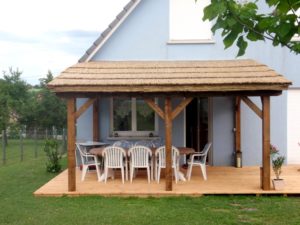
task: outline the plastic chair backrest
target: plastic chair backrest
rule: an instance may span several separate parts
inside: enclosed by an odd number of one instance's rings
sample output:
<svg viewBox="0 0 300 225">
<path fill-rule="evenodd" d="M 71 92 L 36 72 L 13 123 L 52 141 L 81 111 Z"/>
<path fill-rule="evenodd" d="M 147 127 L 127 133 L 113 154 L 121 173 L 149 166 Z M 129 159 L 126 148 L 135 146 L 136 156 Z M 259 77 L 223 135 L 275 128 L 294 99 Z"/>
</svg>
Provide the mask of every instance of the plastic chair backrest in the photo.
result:
<svg viewBox="0 0 300 225">
<path fill-rule="evenodd" d="M 165 146 L 162 146 L 158 148 L 155 153 L 157 160 L 158 158 L 158 163 L 160 167 L 165 167 L 166 163 L 166 155 Z M 179 150 L 176 147 L 172 146 L 172 165 L 176 165 L 178 158 L 179 154 Z"/>
<path fill-rule="evenodd" d="M 130 155 L 131 162 L 133 167 L 145 167 L 149 165 L 149 160 L 151 156 L 152 152 L 148 147 L 144 146 L 135 146 L 131 148 L 130 148 L 128 152 L 129 157 Z"/>
<path fill-rule="evenodd" d="M 206 162 L 206 157 L 207 159 L 208 152 L 210 149 L 212 143 L 210 142 L 206 144 L 203 149 L 201 153 L 204 155 L 201 157 L 201 162 L 204 163 Z"/>
<path fill-rule="evenodd" d="M 105 161 L 105 166 L 110 167 L 120 167 L 124 166 L 124 158 L 126 155 L 126 153 L 124 149 L 120 147 L 114 146 L 107 146 L 109 147 L 105 147 L 102 153 L 103 156 Z"/>
<path fill-rule="evenodd" d="M 80 155 L 81 160 L 82 164 L 86 164 L 87 162 L 87 157 L 86 159 L 87 153 L 86 154 L 85 150 L 83 150 L 81 145 L 78 143 L 76 143 L 76 146 Z"/>
</svg>

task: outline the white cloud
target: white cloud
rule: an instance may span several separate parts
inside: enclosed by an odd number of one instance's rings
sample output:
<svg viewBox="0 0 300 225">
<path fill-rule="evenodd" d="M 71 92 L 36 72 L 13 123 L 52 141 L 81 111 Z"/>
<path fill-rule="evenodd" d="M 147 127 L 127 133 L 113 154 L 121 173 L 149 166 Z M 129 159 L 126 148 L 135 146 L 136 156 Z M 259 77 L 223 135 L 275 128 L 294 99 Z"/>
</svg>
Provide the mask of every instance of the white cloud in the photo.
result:
<svg viewBox="0 0 300 225">
<path fill-rule="evenodd" d="M 115 0 L 111 1 L 105 0 L 26 0 L 10 0 L 8 1 L 1 1 L 0 6 L 1 10 L 0 17 L 0 49 L 0 71 L 7 70 L 9 66 L 18 67 L 23 73 L 23 78 L 32 83 L 37 83 L 39 77 L 45 76 L 48 69 L 52 70 L 56 74 L 67 67 L 77 62 L 77 61 L 85 51 L 122 9 L 129 0 Z"/>
</svg>

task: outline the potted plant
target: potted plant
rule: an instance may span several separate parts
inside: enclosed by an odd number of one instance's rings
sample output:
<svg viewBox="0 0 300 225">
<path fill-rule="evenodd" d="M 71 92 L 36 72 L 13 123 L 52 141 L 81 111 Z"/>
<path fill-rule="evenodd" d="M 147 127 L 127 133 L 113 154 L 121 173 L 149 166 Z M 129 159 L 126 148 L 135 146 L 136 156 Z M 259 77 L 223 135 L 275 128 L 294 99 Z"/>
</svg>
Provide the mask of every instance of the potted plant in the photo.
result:
<svg viewBox="0 0 300 225">
<path fill-rule="evenodd" d="M 284 189 L 284 180 L 280 178 L 280 175 L 282 171 L 282 166 L 284 162 L 285 158 L 284 156 L 280 156 L 274 157 L 272 160 L 272 167 L 276 177 L 277 178 L 272 180 L 273 184 L 275 190 L 280 190 Z"/>
</svg>

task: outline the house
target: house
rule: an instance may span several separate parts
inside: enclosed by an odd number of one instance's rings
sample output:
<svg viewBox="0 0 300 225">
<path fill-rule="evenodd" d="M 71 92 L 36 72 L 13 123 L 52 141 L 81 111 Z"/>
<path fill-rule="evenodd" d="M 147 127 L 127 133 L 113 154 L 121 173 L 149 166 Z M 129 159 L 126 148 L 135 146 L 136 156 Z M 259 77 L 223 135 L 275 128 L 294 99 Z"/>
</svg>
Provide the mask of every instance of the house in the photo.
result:
<svg viewBox="0 0 300 225">
<path fill-rule="evenodd" d="M 50 83 L 49 87 L 62 96 L 68 98 L 69 127 L 74 127 L 77 118 L 76 140 L 99 140 L 110 143 L 122 139 L 133 140 L 163 138 L 171 145 L 167 130 L 171 122 L 170 136 L 172 144 L 176 146 L 189 146 L 199 150 L 209 141 L 214 145 L 208 159 L 208 164 L 215 166 L 235 166 L 236 153 L 242 153 L 242 165 L 263 165 L 264 189 L 269 190 L 270 168 L 269 152 L 270 142 L 278 147 L 283 155 L 287 156 L 287 163 L 300 163 L 300 152 L 298 148 L 300 121 L 298 117 L 300 109 L 297 99 L 300 99 L 300 77 L 297 70 L 299 58 L 287 49 L 278 47 L 274 48 L 270 43 L 251 43 L 244 57 L 240 60 L 235 59 L 236 51 L 235 47 L 225 51 L 220 33 L 213 36 L 210 31 L 210 23 L 201 21 L 203 8 L 209 0 L 198 1 L 196 8 L 194 0 L 131 0 L 80 59 L 79 63 L 65 70 L 60 76 Z M 75 130 L 69 128 L 69 190 L 74 190 L 74 144 Z M 172 123 L 170 108 L 171 102 L 176 112 Z M 290 79 L 294 84 L 286 90 L 291 83 Z M 285 74 L 286 79 L 278 74 Z"/>
</svg>

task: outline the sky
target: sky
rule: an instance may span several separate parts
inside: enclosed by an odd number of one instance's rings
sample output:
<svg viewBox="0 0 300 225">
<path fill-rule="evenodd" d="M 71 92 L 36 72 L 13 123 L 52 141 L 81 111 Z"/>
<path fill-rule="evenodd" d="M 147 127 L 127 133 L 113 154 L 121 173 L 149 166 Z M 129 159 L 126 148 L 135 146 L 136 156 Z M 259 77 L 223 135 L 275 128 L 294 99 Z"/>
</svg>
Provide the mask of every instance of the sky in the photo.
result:
<svg viewBox="0 0 300 225">
<path fill-rule="evenodd" d="M 10 67 L 22 71 L 21 78 L 31 84 L 39 84 L 38 79 L 46 76 L 48 70 L 51 70 L 55 76 L 68 67 L 76 63 L 78 60 L 99 36 L 102 32 L 130 0 L 25 0 L 1 0 L 0 5 L 1 10 L 0 17 L 0 77 L 3 77 L 3 71 L 8 71 Z"/>
</svg>

